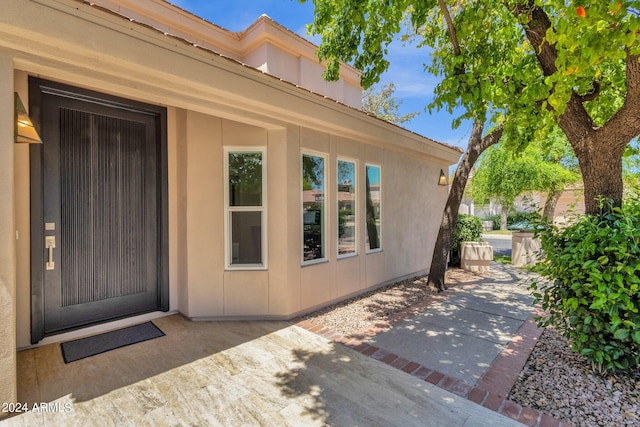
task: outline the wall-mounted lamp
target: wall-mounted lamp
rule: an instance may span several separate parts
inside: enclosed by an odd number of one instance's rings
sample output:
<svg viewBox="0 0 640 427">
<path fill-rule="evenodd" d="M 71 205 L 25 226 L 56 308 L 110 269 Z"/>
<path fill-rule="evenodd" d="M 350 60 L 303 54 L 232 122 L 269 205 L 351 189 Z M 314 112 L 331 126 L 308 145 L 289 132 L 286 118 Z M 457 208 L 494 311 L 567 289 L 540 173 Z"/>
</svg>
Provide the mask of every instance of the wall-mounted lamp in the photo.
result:
<svg viewBox="0 0 640 427">
<path fill-rule="evenodd" d="M 14 134 L 16 143 L 43 143 L 35 128 L 18 94 L 14 92 L 15 114 L 15 130 Z"/>
<path fill-rule="evenodd" d="M 440 186 L 444 186 L 448 185 L 447 177 L 446 176 L 443 170 L 441 169 L 438 181 L 438 185 Z"/>
</svg>

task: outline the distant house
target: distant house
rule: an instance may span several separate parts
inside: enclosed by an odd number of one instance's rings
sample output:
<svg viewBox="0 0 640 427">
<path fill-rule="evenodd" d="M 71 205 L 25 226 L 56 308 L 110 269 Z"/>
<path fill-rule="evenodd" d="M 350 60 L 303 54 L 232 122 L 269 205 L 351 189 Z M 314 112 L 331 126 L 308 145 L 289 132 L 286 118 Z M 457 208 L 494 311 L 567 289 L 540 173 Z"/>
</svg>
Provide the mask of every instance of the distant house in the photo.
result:
<svg viewBox="0 0 640 427">
<path fill-rule="evenodd" d="M 567 223 L 566 222 L 572 214 L 584 214 L 585 210 L 584 201 L 584 191 L 581 184 L 564 189 L 558 200 L 554 212 L 554 223 L 559 224 Z M 538 211 L 542 212 L 546 202 L 547 193 L 535 191 L 536 192 L 528 192 L 518 197 L 514 203 L 513 209 L 517 212 L 527 212 Z M 472 198 L 463 198 L 462 202 L 459 209 L 459 213 L 473 215 L 483 218 L 494 215 L 499 215 L 501 211 L 501 206 L 489 200 L 486 204 L 481 205 L 475 204 Z"/>
<path fill-rule="evenodd" d="M 358 71 L 344 65 L 339 83 L 323 82 L 312 44 L 264 16 L 243 32 L 232 33 L 161 0 L 4 0 L 0 17 L 0 338 L 0 402 L 16 402 L 16 349 L 63 340 L 179 312 L 191 319 L 286 319 L 406 276 L 427 271 L 448 190 L 438 184 L 439 173 L 457 161 L 461 151 L 362 113 Z M 27 110 L 43 144 L 13 143 Z"/>
<path fill-rule="evenodd" d="M 554 212 L 554 223 L 561 224 L 565 223 L 569 220 L 571 215 L 581 215 L 585 213 L 584 194 L 584 189 L 582 183 L 567 187 L 562 193 L 557 202 Z M 544 208 L 547 196 L 547 194 L 542 192 L 532 192 L 528 197 L 526 201 L 522 201 L 522 206 L 521 210 L 525 210 L 528 205 L 538 206 L 540 209 Z"/>
</svg>

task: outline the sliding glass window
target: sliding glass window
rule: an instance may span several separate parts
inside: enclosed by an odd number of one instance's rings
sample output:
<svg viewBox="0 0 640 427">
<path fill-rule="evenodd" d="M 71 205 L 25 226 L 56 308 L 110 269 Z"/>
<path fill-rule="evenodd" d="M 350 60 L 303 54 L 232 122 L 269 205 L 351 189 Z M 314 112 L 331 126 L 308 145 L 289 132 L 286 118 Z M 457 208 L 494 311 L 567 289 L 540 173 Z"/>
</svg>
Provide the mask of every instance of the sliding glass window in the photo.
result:
<svg viewBox="0 0 640 427">
<path fill-rule="evenodd" d="M 338 229 L 337 242 L 338 246 L 337 251 L 338 258 L 356 255 L 357 242 L 356 235 L 356 203 L 357 199 L 356 188 L 356 162 L 345 160 L 337 160 L 337 209 Z"/>
<path fill-rule="evenodd" d="M 302 256 L 303 264 L 309 264 L 326 260 L 326 207 L 325 194 L 326 159 L 324 155 L 302 154 L 302 209 L 303 229 Z"/>
<path fill-rule="evenodd" d="M 246 149 L 227 149 L 225 151 L 225 215 L 226 267 L 230 269 L 265 269 L 267 265 L 266 257 L 266 153 L 264 148 Z"/>
<path fill-rule="evenodd" d="M 366 197 L 366 248 L 367 252 L 375 252 L 381 250 L 381 235 L 382 231 L 381 220 L 382 207 L 381 192 L 381 167 L 374 165 L 366 165 L 366 183 L 365 187 Z"/>
</svg>

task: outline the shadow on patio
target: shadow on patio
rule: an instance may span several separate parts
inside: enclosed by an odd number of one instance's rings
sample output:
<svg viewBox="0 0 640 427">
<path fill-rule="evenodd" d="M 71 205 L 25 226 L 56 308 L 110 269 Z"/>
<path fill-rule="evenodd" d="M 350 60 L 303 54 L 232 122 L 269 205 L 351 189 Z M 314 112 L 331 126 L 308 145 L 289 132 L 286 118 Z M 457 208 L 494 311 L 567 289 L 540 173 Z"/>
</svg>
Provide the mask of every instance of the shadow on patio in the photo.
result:
<svg viewBox="0 0 640 427">
<path fill-rule="evenodd" d="M 153 320 L 154 322 L 167 336 L 162 337 L 66 364 L 63 360 L 59 343 L 22 351 L 18 353 L 18 398 L 20 402 L 49 402 L 71 393 L 77 401 L 85 401 L 154 376 L 208 357 L 214 357 L 217 363 L 225 364 L 224 351 L 288 326 L 286 322 L 192 322 L 178 315 Z"/>
<path fill-rule="evenodd" d="M 116 350 L 64 365 L 58 344 L 21 352 L 19 356 L 20 401 L 58 403 L 63 412 L 20 414 L 0 423 L 10 425 L 294 425 L 338 425 L 355 424 L 378 425 L 463 425 L 471 420 L 499 425 L 514 425 L 506 418 L 368 357 L 285 322 L 191 322 L 178 315 L 154 321 L 168 336 Z M 65 405 L 73 403 L 72 410 L 64 413 Z"/>
</svg>

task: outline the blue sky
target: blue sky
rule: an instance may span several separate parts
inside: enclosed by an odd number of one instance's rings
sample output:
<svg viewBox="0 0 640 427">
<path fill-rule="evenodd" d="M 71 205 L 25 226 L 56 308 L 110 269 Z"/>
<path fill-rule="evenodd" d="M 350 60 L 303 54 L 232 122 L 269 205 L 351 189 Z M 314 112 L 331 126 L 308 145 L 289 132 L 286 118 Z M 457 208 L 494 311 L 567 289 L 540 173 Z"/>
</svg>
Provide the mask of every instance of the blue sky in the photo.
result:
<svg viewBox="0 0 640 427">
<path fill-rule="evenodd" d="M 401 101 L 400 113 L 404 113 L 416 111 L 422 113 L 403 126 L 409 130 L 445 143 L 465 148 L 470 131 L 470 124 L 464 124 L 456 130 L 451 128 L 452 118 L 446 111 L 435 112 L 431 115 L 423 109 L 433 98 L 433 89 L 437 81 L 436 77 L 424 71 L 424 63 L 429 61 L 428 51 L 396 41 L 390 46 L 388 58 L 391 64 L 388 71 L 383 75 L 379 85 L 391 82 L 395 83 L 397 100 Z M 302 4 L 295 0 L 239 0 L 235 1 L 221 0 L 208 1 L 196 0 L 170 0 L 170 2 L 215 24 L 232 31 L 241 31 L 253 23 L 260 15 L 265 14 L 285 27 L 317 44 L 319 39 L 307 36 L 306 25 L 313 21 L 313 2 L 309 0 Z"/>
</svg>

